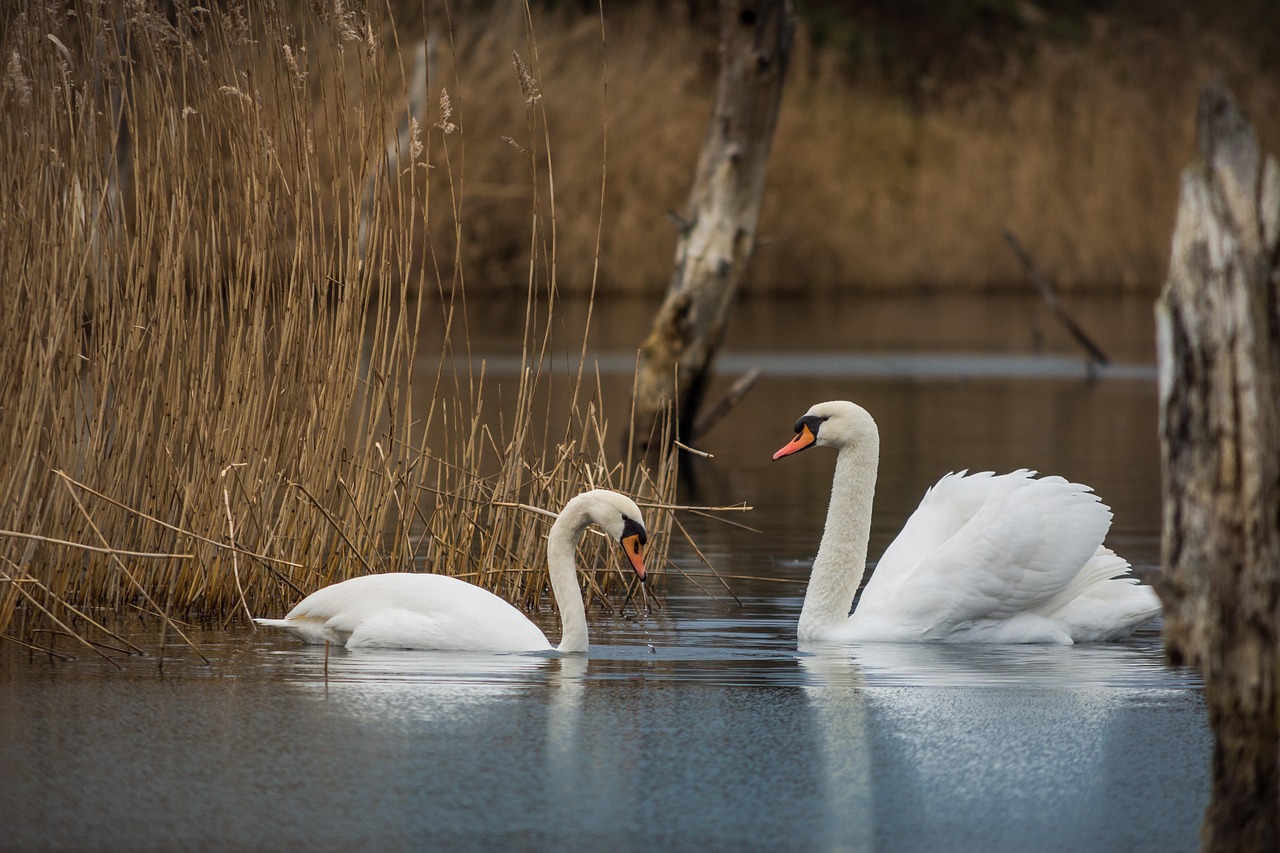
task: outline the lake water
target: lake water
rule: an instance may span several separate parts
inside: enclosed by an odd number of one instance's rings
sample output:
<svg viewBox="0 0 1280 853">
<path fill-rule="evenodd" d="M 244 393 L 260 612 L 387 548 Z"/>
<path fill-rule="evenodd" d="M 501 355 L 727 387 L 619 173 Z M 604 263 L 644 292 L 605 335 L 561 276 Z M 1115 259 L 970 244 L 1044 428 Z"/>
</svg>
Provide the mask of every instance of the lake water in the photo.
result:
<svg viewBox="0 0 1280 853">
<path fill-rule="evenodd" d="M 154 658 L 131 661 L 123 674 L 86 655 L 58 665 L 0 646 L 0 850 L 156 849 L 509 849 L 994 850 L 1193 850 L 1208 796 L 1211 740 L 1199 678 L 1163 664 L 1157 624 L 1120 643 L 1065 648 L 867 645 L 819 655 L 796 652 L 794 633 L 808 567 L 821 533 L 834 457 L 819 449 L 776 464 L 768 460 L 810 403 L 842 397 L 863 403 L 880 421 L 883 453 L 871 552 L 878 556 L 927 487 L 947 470 L 1031 467 L 1092 484 L 1117 514 L 1110 543 L 1146 574 L 1158 564 L 1159 477 L 1150 303 L 1145 299 L 1081 301 L 1072 307 L 1116 363 L 1096 381 L 1086 382 L 1081 360 L 1032 300 L 1001 298 L 862 299 L 820 306 L 746 301 L 735 318 L 721 364 L 725 374 L 759 365 L 765 375 L 731 417 L 697 443 L 716 458 L 694 461 L 686 499 L 711 504 L 747 501 L 749 530 L 694 516 L 682 518 L 733 594 L 687 549 L 675 548 L 663 595 L 642 613 L 594 614 L 589 657 L 331 652 L 262 631 L 203 633 L 197 639 L 212 666 L 171 647 L 161 673 Z M 630 373 L 627 350 L 640 337 L 635 304 L 598 304 L 590 342 L 607 385 L 626 387 Z M 521 312 L 498 305 L 477 308 L 472 332 L 496 376 L 518 348 L 509 335 Z M 575 329 L 581 312 L 564 305 L 556 321 Z"/>
</svg>

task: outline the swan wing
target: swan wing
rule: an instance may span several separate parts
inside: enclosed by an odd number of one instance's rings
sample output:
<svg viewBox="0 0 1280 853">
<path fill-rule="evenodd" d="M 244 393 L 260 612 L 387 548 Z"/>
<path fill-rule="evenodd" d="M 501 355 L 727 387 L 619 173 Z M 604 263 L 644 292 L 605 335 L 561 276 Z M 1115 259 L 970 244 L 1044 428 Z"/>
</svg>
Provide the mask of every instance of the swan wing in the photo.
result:
<svg viewBox="0 0 1280 853">
<path fill-rule="evenodd" d="M 283 619 L 263 623 L 290 628 L 310 642 L 329 640 L 354 648 L 392 648 L 497 651 L 525 651 L 551 648 L 544 634 L 524 614 L 491 592 L 444 574 L 391 573 L 353 578 L 324 588 L 305 598 Z"/>
<path fill-rule="evenodd" d="M 858 613 L 895 623 L 902 633 L 921 639 L 940 639 L 962 634 L 976 625 L 1025 616 L 1038 619 L 1098 550 L 1110 524 L 1111 512 L 1087 487 L 1056 477 L 1035 478 L 1032 471 L 1017 471 L 1003 476 L 950 474 L 933 487 L 881 559 L 859 602 Z M 1045 618 L 1033 630 L 1062 633 Z M 1066 634 L 1045 638 L 1071 642 Z"/>
</svg>

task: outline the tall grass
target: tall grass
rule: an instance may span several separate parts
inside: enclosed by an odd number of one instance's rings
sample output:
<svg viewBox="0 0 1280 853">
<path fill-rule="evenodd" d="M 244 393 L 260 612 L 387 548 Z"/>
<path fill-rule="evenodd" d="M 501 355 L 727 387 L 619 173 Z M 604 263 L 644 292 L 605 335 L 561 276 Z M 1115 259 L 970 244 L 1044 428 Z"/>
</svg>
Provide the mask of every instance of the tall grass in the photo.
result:
<svg viewBox="0 0 1280 853">
<path fill-rule="evenodd" d="M 503 408 L 470 358 L 466 308 L 469 199 L 465 191 L 468 119 L 456 72 L 427 77 L 425 32 L 408 41 L 378 9 L 319 3 L 305 9 L 271 3 L 176 6 L 169 17 L 144 4 L 85 3 L 74 9 L 33 3 L 1 13 L 4 121 L 0 128 L 0 545 L 0 637 L 43 650 L 64 633 L 75 643 L 110 642 L 122 615 L 136 613 L 174 633 L 193 615 L 219 626 L 283 612 L 305 592 L 356 574 L 418 568 L 466 577 L 529 609 L 546 605 L 543 508 L 554 510 L 586 486 L 617 487 L 649 505 L 669 505 L 674 493 L 674 459 L 654 467 L 611 461 L 598 389 L 579 370 L 567 409 L 553 404 L 545 371 L 557 289 L 554 177 L 536 63 L 507 73 L 517 104 L 507 131 L 522 162 L 522 244 L 528 312 L 517 400 Z M 630 594 L 611 549 L 596 536 L 582 556 L 590 599 L 616 605 Z M 671 521 L 667 510 L 650 509 L 651 563 L 662 567 Z M 429 355 L 438 367 L 427 383 L 420 376 Z"/>
</svg>

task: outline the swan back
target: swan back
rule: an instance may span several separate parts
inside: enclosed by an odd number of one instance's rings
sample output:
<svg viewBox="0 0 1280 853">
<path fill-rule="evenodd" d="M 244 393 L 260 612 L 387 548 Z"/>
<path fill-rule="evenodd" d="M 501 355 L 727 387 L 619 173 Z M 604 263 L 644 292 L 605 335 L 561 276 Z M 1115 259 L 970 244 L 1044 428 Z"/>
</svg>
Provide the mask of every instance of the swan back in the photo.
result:
<svg viewBox="0 0 1280 853">
<path fill-rule="evenodd" d="M 917 639 L 939 639 L 965 632 L 971 625 L 1031 615 L 1025 631 L 1048 641 L 1071 642 L 1070 637 L 1054 626 L 1042 624 L 1040 617 L 1051 617 L 1086 564 L 1100 548 L 1111 521 L 1111 512 L 1087 487 L 1058 477 L 1035 478 L 1033 471 L 1021 470 L 998 476 L 988 472 L 966 476 L 963 472 L 945 476 L 930 490 L 877 565 L 859 603 L 859 610 L 918 633 Z M 1006 641 L 1026 642 L 1014 632 Z"/>
<path fill-rule="evenodd" d="M 260 624 L 288 628 L 312 643 L 332 642 L 351 648 L 410 648 L 444 650 L 500 651 L 532 651 L 552 648 L 543 633 L 517 609 L 493 593 L 453 577 L 418 573 L 386 573 L 352 578 L 323 588 L 306 597 L 288 613 L 284 620 L 257 620 Z"/>
</svg>

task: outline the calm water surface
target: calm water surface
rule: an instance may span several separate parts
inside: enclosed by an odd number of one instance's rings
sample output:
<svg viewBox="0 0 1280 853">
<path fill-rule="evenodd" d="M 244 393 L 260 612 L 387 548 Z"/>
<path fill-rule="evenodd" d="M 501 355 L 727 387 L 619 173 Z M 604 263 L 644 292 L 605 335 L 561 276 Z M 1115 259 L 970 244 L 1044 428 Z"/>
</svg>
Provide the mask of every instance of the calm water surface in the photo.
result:
<svg viewBox="0 0 1280 853">
<path fill-rule="evenodd" d="M 7 649 L 0 658 L 0 850 L 158 849 L 553 849 L 950 850 L 1191 850 L 1208 797 L 1211 742 L 1199 679 L 1163 665 L 1157 625 L 1122 643 L 1067 648 L 868 645 L 800 653 L 793 637 L 805 579 L 821 530 L 834 458 L 817 450 L 776 465 L 767 461 L 811 402 L 844 397 L 864 403 L 881 422 L 883 454 L 871 553 L 878 555 L 928 486 L 949 469 L 1034 467 L 1092 484 L 1117 513 L 1111 543 L 1145 572 L 1158 563 L 1159 488 L 1149 305 L 1136 299 L 1085 306 L 1082 316 L 1121 367 L 1091 384 L 1064 368 L 1043 371 L 1036 360 L 1076 358 L 1046 325 L 1043 355 L 1031 352 L 1035 304 L 1008 299 L 943 303 L 879 299 L 814 311 L 747 302 L 726 345 L 726 372 L 761 365 L 765 376 L 730 419 L 699 443 L 717 456 L 695 466 L 687 498 L 708 503 L 748 501 L 751 531 L 691 516 L 684 520 L 717 570 L 732 577 L 730 594 L 688 549 L 675 548 L 664 596 L 644 612 L 594 616 L 590 656 L 324 652 L 267 632 L 206 632 L 198 640 L 212 666 L 171 648 L 161 676 L 154 658 L 132 662 L 122 675 L 88 656 L 57 666 Z M 637 309 L 605 303 L 590 338 L 608 385 L 629 381 L 606 366 Z M 484 321 L 494 365 L 511 353 L 505 314 Z M 860 358 L 908 353 L 896 370 L 858 368 Z M 827 353 L 809 373 L 796 353 Z M 992 358 L 1024 366 L 993 372 Z"/>
</svg>

